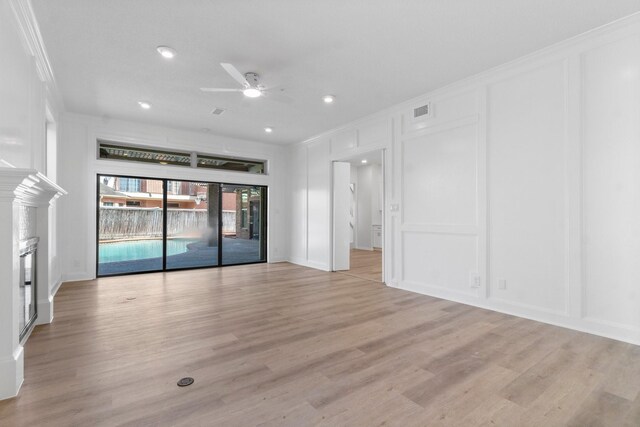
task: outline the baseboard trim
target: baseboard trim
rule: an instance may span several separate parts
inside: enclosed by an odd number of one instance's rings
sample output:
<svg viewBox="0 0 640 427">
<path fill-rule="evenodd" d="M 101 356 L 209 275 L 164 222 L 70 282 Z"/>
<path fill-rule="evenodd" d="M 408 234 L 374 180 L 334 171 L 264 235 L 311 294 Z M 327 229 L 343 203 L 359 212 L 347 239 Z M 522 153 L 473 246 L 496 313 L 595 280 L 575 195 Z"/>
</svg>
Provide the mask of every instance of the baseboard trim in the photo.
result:
<svg viewBox="0 0 640 427">
<path fill-rule="evenodd" d="M 312 261 L 300 259 L 298 258 L 292 258 L 287 261 L 293 264 L 320 270 L 325 271 L 330 271 L 330 269 L 328 265 L 324 263 L 320 263 Z"/>
<path fill-rule="evenodd" d="M 55 297 L 63 282 L 61 276 L 60 279 L 59 277 L 51 290 L 51 296 L 54 297 Z"/>
<path fill-rule="evenodd" d="M 0 400 L 9 399 L 17 396 L 24 380 L 24 359 L 23 346 L 19 345 L 18 347 L 10 357 L 0 360 Z"/>
<path fill-rule="evenodd" d="M 404 281 L 391 286 L 395 288 L 469 305 L 527 319 L 604 337 L 640 346 L 640 330 L 628 327 L 623 327 L 593 320 L 586 318 L 574 318 L 555 312 L 512 304 L 503 300 L 481 299 L 477 297 L 455 293 L 424 285 Z"/>
<path fill-rule="evenodd" d="M 96 279 L 93 277 L 85 272 L 73 272 L 71 273 L 67 273 L 63 274 L 61 278 L 61 282 L 65 282 L 84 281 Z"/>
</svg>

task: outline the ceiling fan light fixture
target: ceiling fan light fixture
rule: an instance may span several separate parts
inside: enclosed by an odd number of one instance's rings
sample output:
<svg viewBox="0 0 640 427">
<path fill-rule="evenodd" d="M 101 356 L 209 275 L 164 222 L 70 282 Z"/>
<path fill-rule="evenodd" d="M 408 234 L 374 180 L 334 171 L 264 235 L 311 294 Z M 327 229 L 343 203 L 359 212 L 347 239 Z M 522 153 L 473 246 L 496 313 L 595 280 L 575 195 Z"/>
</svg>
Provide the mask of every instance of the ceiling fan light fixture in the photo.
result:
<svg viewBox="0 0 640 427">
<path fill-rule="evenodd" d="M 173 48 L 166 46 L 158 46 L 157 49 L 158 52 L 163 58 L 168 59 L 172 59 L 176 56 L 176 52 Z"/>
<path fill-rule="evenodd" d="M 324 103 L 328 104 L 332 104 L 335 100 L 335 96 L 331 95 L 326 95 L 322 97 Z"/>
<path fill-rule="evenodd" d="M 243 90 L 243 93 L 246 97 L 253 98 L 261 97 L 262 93 L 259 89 L 251 87 L 250 87 Z"/>
</svg>

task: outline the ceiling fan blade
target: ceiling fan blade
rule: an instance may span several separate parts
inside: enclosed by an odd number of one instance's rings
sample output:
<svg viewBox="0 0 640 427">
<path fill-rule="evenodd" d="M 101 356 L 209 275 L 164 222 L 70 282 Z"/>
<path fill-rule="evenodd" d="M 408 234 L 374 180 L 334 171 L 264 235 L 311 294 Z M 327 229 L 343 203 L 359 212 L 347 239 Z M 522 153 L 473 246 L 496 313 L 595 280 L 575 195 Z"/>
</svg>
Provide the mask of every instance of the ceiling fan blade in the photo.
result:
<svg viewBox="0 0 640 427">
<path fill-rule="evenodd" d="M 282 91 L 277 91 L 265 90 L 262 92 L 264 97 L 270 100 L 279 102 L 287 104 L 290 104 L 294 102 L 293 98 L 289 97 L 290 96 L 284 94 Z"/>
<path fill-rule="evenodd" d="M 230 88 L 200 88 L 201 91 L 206 92 L 239 92 L 243 90 L 244 89 Z"/>
<path fill-rule="evenodd" d="M 243 74 L 238 71 L 232 64 L 228 63 L 221 63 L 220 65 L 224 68 L 226 72 L 243 86 L 245 87 L 249 87 L 251 85 L 247 81 Z"/>
</svg>

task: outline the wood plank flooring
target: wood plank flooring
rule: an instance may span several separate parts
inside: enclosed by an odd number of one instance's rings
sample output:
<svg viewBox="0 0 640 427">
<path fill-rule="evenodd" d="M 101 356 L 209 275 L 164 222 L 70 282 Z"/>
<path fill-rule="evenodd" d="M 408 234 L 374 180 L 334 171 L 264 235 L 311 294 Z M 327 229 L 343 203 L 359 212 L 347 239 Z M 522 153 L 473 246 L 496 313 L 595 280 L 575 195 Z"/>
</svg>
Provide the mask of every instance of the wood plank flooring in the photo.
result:
<svg viewBox="0 0 640 427">
<path fill-rule="evenodd" d="M 367 250 L 351 249 L 350 256 L 350 269 L 345 271 L 340 271 L 339 273 L 377 282 L 382 282 L 382 250 L 375 250 L 371 251 Z"/>
<path fill-rule="evenodd" d="M 64 284 L 55 299 L 55 323 L 37 327 L 26 346 L 26 378 L 19 397 L 0 402 L 0 426 L 166 426 L 179 425 L 227 426 L 388 425 L 411 426 L 640 426 L 640 347 L 392 288 L 342 274 L 328 273 L 283 263 L 119 277 Z M 195 377 L 193 386 L 178 388 L 175 382 L 186 376 Z"/>
</svg>

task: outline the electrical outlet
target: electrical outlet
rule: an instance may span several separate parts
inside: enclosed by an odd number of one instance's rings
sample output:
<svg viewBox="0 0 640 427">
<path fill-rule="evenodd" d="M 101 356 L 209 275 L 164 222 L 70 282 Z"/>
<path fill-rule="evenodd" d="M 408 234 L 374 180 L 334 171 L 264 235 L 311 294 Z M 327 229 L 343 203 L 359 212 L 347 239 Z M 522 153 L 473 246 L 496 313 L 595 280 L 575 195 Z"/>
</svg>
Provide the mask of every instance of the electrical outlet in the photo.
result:
<svg viewBox="0 0 640 427">
<path fill-rule="evenodd" d="M 506 290 L 506 279 L 502 278 L 501 278 L 499 279 L 498 280 L 498 288 L 501 290 Z"/>
</svg>

